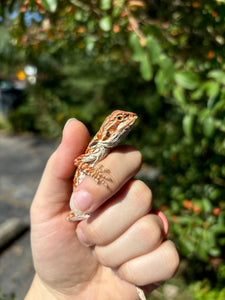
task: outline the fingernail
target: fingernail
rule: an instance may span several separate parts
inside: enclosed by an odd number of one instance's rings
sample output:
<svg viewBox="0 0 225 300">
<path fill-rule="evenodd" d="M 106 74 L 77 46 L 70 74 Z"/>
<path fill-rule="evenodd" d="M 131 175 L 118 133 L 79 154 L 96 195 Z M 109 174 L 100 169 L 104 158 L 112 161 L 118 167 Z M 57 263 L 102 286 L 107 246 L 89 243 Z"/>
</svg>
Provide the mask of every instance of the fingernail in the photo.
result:
<svg viewBox="0 0 225 300">
<path fill-rule="evenodd" d="M 86 238 L 85 235 L 84 235 L 82 230 L 78 227 L 76 231 L 77 235 L 78 238 L 80 242 L 83 246 L 88 247 L 92 246 Z"/>
<path fill-rule="evenodd" d="M 64 130 L 68 124 L 72 121 L 77 120 L 76 118 L 71 118 L 69 119 L 68 119 L 64 126 Z"/>
<path fill-rule="evenodd" d="M 71 196 L 71 206 L 72 210 L 74 208 L 79 210 L 83 212 L 85 212 L 90 209 L 93 203 L 92 197 L 87 191 L 83 190 L 78 190 L 80 191 L 73 192 Z"/>
<path fill-rule="evenodd" d="M 151 212 L 152 213 L 158 216 L 161 220 L 163 224 L 164 230 L 165 237 L 168 233 L 169 229 L 169 223 L 164 213 L 156 209 L 152 209 Z"/>
</svg>

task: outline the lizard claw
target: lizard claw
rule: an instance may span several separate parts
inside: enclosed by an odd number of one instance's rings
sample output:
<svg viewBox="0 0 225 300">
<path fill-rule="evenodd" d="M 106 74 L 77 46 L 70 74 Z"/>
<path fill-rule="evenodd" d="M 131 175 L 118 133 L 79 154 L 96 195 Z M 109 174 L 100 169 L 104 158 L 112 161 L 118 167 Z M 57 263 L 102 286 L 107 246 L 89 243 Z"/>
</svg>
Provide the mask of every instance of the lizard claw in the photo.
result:
<svg viewBox="0 0 225 300">
<path fill-rule="evenodd" d="M 102 172 L 106 173 L 110 173 L 111 171 L 109 169 L 105 168 L 104 167 L 102 164 L 95 167 L 100 170 Z"/>
<path fill-rule="evenodd" d="M 98 184 L 102 184 L 106 187 L 108 188 L 108 183 L 105 181 L 109 181 L 112 182 L 112 178 L 110 176 L 106 176 L 105 173 L 110 173 L 110 170 L 109 169 L 105 169 L 103 165 L 98 165 L 94 170 L 94 171 L 91 175 L 92 179 L 93 177 L 94 179 Z"/>
</svg>

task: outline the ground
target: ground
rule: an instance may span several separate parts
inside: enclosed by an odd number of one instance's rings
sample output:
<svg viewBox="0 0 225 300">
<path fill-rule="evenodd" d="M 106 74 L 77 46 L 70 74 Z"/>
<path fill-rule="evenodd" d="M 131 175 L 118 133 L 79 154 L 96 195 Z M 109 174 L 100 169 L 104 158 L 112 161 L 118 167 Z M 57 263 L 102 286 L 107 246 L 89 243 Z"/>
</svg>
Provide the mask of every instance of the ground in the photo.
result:
<svg viewBox="0 0 225 300">
<path fill-rule="evenodd" d="M 47 159 L 57 146 L 57 141 L 44 140 L 39 137 L 28 135 L 16 135 L 18 136 L 0 134 L 0 192 L 0 236 L 5 234 L 4 228 L 7 227 L 6 234 L 11 237 L 9 242 L 6 238 L 0 240 L 6 240 L 7 244 L 1 243 L 0 262 L 0 289 L 2 293 L 7 295 L 16 294 L 16 300 L 23 300 L 26 293 L 32 280 L 34 272 L 30 245 L 29 222 L 29 208 L 36 190 Z M 10 219 L 12 226 L 5 226 Z M 18 230 L 17 222 L 21 226 L 21 230 Z"/>
</svg>

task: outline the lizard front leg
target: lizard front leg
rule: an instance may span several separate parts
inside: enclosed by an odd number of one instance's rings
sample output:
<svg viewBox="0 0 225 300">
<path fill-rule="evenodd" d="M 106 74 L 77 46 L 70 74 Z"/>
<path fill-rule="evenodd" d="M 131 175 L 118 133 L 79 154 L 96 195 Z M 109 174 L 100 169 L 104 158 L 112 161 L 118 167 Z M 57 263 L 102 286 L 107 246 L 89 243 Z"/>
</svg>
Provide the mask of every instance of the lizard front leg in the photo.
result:
<svg viewBox="0 0 225 300">
<path fill-rule="evenodd" d="M 108 183 L 105 181 L 112 181 L 111 177 L 107 176 L 106 177 L 106 173 L 110 173 L 110 169 L 104 169 L 103 165 L 96 166 L 92 165 L 96 162 L 94 162 L 85 154 L 84 154 L 75 159 L 74 164 L 77 168 L 74 178 L 73 183 L 73 187 L 74 189 L 81 183 L 85 176 L 86 175 L 91 176 L 97 183 L 102 184 L 108 187 Z M 71 211 L 68 215 L 67 218 L 68 221 L 79 221 L 85 219 L 89 217 L 89 214 L 87 214 L 83 212 L 78 210 L 74 207 L 72 199 L 70 199 L 70 205 Z M 82 161 L 86 159 L 86 162 Z"/>
<path fill-rule="evenodd" d="M 93 178 L 98 184 L 102 184 L 107 187 L 108 187 L 108 185 L 107 181 L 112 181 L 111 177 L 106 175 L 106 173 L 110 173 L 110 170 L 103 167 L 103 165 L 98 165 L 98 166 L 90 164 L 90 163 L 83 161 L 82 156 L 81 156 L 74 160 L 75 167 L 76 165 L 78 169 L 78 170 L 89 176 Z M 79 181 L 80 173 L 79 175 L 80 172 L 77 173 L 79 174 L 75 174 L 74 180 L 74 184 L 75 188 L 79 183 L 77 182 L 77 178 Z"/>
</svg>

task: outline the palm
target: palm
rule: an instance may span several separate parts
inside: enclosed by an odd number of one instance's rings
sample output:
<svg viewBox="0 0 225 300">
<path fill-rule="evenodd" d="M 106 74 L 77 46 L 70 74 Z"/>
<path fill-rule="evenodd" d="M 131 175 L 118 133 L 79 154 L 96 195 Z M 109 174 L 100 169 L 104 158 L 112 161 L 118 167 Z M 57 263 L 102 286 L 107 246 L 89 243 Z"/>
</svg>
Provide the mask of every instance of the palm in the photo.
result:
<svg viewBox="0 0 225 300">
<path fill-rule="evenodd" d="M 123 300 L 127 293 L 129 300 L 131 294 L 135 294 L 135 290 L 132 285 L 122 280 L 118 277 L 109 269 L 99 264 L 94 257 L 90 248 L 83 247 L 75 236 L 75 230 L 76 224 L 67 222 L 64 217 L 66 215 L 63 213 L 46 222 L 39 224 L 33 224 L 32 233 L 32 240 L 34 260 L 38 274 L 42 280 L 48 284 L 52 288 L 61 292 L 65 290 L 76 291 L 88 300 L 90 295 L 96 295 L 97 299 L 105 299 L 107 294 L 107 299 L 114 298 L 115 300 L 115 294 L 118 293 L 116 299 L 120 299 L 121 295 L 123 295 Z M 99 281 L 102 282 L 102 288 L 99 287 Z M 80 290 L 76 288 L 77 286 L 82 287 Z"/>
</svg>

